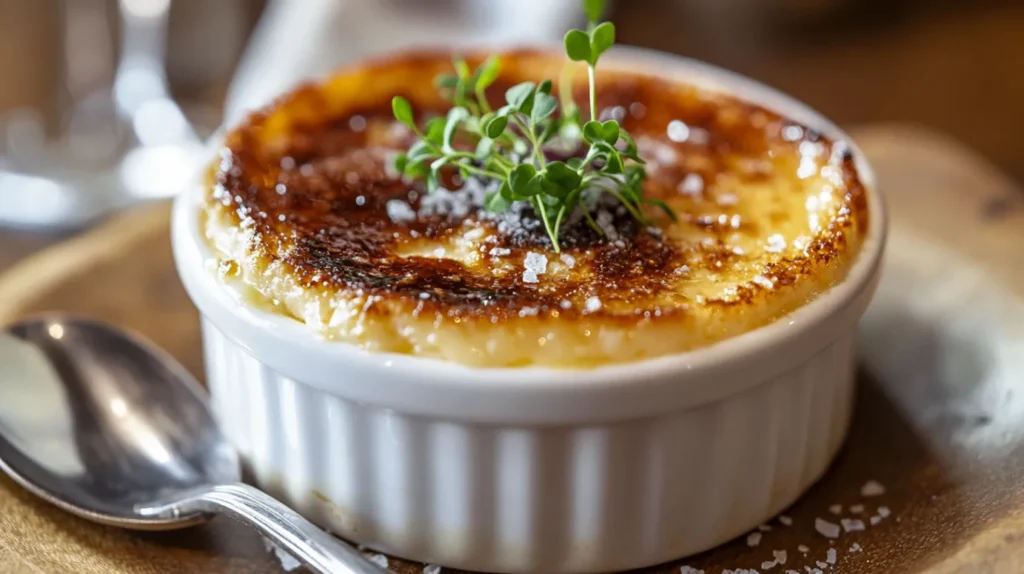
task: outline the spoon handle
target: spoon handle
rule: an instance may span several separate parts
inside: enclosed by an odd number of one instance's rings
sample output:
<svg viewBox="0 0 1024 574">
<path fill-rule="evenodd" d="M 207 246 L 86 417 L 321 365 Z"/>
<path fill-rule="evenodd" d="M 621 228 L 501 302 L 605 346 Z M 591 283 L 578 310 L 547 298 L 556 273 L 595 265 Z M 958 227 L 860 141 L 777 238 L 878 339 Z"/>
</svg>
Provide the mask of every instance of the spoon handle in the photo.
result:
<svg viewBox="0 0 1024 574">
<path fill-rule="evenodd" d="M 251 526 L 291 554 L 305 566 L 320 574 L 381 574 L 389 571 L 376 565 L 368 560 L 358 551 L 314 525 L 291 509 L 262 491 L 241 483 L 226 485 L 218 485 L 193 491 L 169 504 L 158 508 L 139 509 L 143 513 L 151 515 L 206 513 L 224 514 Z"/>
</svg>

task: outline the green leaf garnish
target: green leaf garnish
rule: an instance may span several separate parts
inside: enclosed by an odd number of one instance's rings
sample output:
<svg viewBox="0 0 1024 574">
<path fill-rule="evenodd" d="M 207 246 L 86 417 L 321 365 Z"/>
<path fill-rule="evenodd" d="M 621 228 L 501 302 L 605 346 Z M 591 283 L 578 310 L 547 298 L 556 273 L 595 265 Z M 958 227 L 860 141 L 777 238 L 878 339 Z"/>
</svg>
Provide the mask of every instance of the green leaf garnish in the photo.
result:
<svg viewBox="0 0 1024 574">
<path fill-rule="evenodd" d="M 529 202 L 550 238 L 555 252 L 560 251 L 559 234 L 562 224 L 574 210 L 580 209 L 587 224 L 598 234 L 603 234 L 583 200 L 605 192 L 616 198 L 632 216 L 645 225 L 649 224 L 642 207 L 653 206 L 675 221 L 676 215 L 664 201 L 644 197 L 645 168 L 634 139 L 616 120 L 598 121 L 596 101 L 596 68 L 599 58 L 615 44 L 615 26 L 609 22 L 600 22 L 606 0 L 582 0 L 588 20 L 587 30 L 570 30 L 565 36 L 565 51 L 570 60 L 587 64 L 589 83 L 589 121 L 585 121 L 580 108 L 572 98 L 572 77 L 563 72 L 556 95 L 554 81 L 525 82 L 506 88 L 504 105 L 493 111 L 485 92 L 500 79 L 501 61 L 493 55 L 474 70 L 463 59 L 454 60 L 454 74 L 439 75 L 434 85 L 454 105 L 445 116 L 428 119 L 421 131 L 416 124 L 411 104 L 400 95 L 392 99 L 394 118 L 411 129 L 420 138 L 404 153 L 398 154 L 393 165 L 401 174 L 425 181 L 429 192 L 440 188 L 442 170 L 455 168 L 464 179 L 477 178 L 494 183 L 495 187 L 485 195 L 484 208 L 493 211 L 506 211 L 514 202 Z M 558 157 L 577 155 L 561 161 L 548 156 L 556 151 Z"/>
<path fill-rule="evenodd" d="M 564 36 L 564 42 L 566 53 L 571 60 L 578 62 L 584 62 L 591 63 L 592 56 L 591 43 L 590 37 L 584 32 L 580 30 L 571 30 Z"/>
<path fill-rule="evenodd" d="M 392 107 L 395 118 L 400 122 L 411 128 L 415 129 L 415 124 L 411 105 L 406 98 L 399 96 L 395 96 L 392 101 Z"/>
</svg>

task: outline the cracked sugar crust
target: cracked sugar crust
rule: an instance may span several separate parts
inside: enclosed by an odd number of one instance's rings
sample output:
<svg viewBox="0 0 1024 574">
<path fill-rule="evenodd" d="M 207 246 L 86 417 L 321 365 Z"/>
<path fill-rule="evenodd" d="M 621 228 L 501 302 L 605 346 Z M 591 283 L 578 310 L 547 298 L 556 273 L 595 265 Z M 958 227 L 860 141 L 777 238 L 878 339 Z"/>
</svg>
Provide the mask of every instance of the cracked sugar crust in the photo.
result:
<svg viewBox="0 0 1024 574">
<path fill-rule="evenodd" d="M 443 191 L 428 195 L 421 185 L 398 178 L 389 165 L 394 154 L 409 145 L 412 135 L 390 118 L 390 96 L 400 93 L 412 101 L 421 119 L 446 109 L 433 92 L 432 77 L 448 68 L 448 54 L 420 54 L 369 63 L 290 93 L 230 132 L 211 173 L 205 220 L 207 235 L 220 253 L 225 278 L 237 278 L 273 308 L 299 318 L 330 337 L 373 349 L 432 356 L 483 365 L 588 365 L 627 361 L 688 350 L 759 327 L 794 309 L 843 278 L 868 225 L 864 192 L 846 146 L 772 113 L 743 102 L 651 77 L 611 71 L 601 74 L 599 107 L 620 120 L 635 136 L 649 171 L 644 193 L 670 203 L 681 219 L 673 224 L 652 210 L 656 228 L 642 228 L 606 194 L 590 209 L 606 236 L 595 233 L 578 212 L 569 218 L 562 236 L 563 254 L 555 254 L 540 223 L 528 206 L 497 215 L 480 208 L 489 183 L 446 174 Z M 534 52 L 507 53 L 503 75 L 492 91 L 495 99 L 518 80 L 557 77 L 562 60 Z M 479 345 L 464 353 L 440 351 L 446 328 L 484 336 L 495 324 L 507 330 L 524 351 L 507 352 L 509 341 Z M 566 352 L 545 354 L 542 348 L 550 342 Z M 666 341 L 647 341 L 645 335 L 666 336 Z"/>
</svg>

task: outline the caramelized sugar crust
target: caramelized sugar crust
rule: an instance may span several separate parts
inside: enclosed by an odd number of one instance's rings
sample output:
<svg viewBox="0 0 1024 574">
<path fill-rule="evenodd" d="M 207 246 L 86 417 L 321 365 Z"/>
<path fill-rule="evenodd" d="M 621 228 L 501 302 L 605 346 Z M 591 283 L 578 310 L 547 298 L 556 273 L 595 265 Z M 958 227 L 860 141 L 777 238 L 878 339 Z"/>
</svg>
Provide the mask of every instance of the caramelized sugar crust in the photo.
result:
<svg viewBox="0 0 1024 574">
<path fill-rule="evenodd" d="M 676 224 L 655 210 L 648 213 L 658 226 L 644 229 L 613 202 L 596 206 L 595 213 L 607 236 L 603 238 L 576 216 L 563 228 L 561 257 L 553 252 L 542 225 L 530 211 L 496 216 L 479 208 L 484 185 L 449 174 L 444 191 L 429 196 L 422 185 L 397 178 L 389 164 L 395 152 L 408 146 L 414 136 L 391 118 L 390 97 L 398 93 L 411 99 L 420 120 L 448 109 L 432 88 L 433 77 L 450 69 L 448 54 L 420 54 L 371 63 L 290 93 L 228 134 L 218 162 L 212 168 L 206 215 L 206 232 L 220 252 L 223 271 L 253 289 L 254 300 L 269 301 L 331 337 L 376 349 L 432 356 L 478 365 L 595 365 L 683 351 L 761 326 L 790 311 L 843 278 L 866 230 L 868 217 L 864 193 L 847 147 L 757 106 L 662 79 L 619 71 L 600 71 L 598 106 L 604 118 L 615 117 L 636 137 L 648 168 L 647 195 L 665 200 L 680 216 Z M 559 77 L 565 62 L 542 52 L 505 54 L 502 77 L 489 96 L 498 104 L 506 88 L 520 81 Z M 462 351 L 442 348 L 445 329 L 476 336 L 503 328 L 502 342 L 471 343 Z M 585 74 L 576 74 L 576 102 L 586 102 Z M 645 334 L 669 339 L 645 342 Z"/>
</svg>

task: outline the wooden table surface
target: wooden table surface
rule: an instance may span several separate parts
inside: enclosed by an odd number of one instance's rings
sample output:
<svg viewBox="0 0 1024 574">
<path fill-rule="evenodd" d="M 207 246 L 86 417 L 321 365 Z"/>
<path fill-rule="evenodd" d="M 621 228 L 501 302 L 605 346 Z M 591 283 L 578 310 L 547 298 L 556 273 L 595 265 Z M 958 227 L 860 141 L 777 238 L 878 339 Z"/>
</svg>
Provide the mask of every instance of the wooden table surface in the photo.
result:
<svg viewBox="0 0 1024 574">
<path fill-rule="evenodd" d="M 685 564 L 712 574 L 744 568 L 767 574 L 823 564 L 826 572 L 866 574 L 934 573 L 1017 574 L 1024 571 L 1024 416 L 1024 265 L 1024 200 L 1009 180 L 957 145 L 933 134 L 893 126 L 859 130 L 856 136 L 874 162 L 894 215 L 884 283 L 862 326 L 860 383 L 853 425 L 847 444 L 826 476 L 789 510 L 791 525 L 775 521 L 754 547 L 744 537 L 711 551 L 649 572 L 671 574 Z M 167 206 L 158 206 L 118 218 L 96 231 L 32 257 L 0 278 L 0 324 L 37 311 L 57 310 L 92 315 L 139 331 L 175 355 L 195 374 L 202 376 L 198 318 L 175 276 L 170 255 Z M 226 519 L 175 533 L 134 533 L 91 524 L 43 504 L 5 479 L 0 479 L 0 572 L 149 574 L 186 572 L 279 573 L 284 569 L 256 535 Z M 865 527 L 830 542 L 815 531 L 815 518 L 840 523 L 831 506 L 841 505 L 842 518 L 864 521 Z M 420 572 L 423 566 L 391 559 L 391 568 L 402 573 Z M 882 496 L 865 497 L 861 488 L 875 480 L 887 489 Z M 786 551 L 786 564 L 766 568 L 777 556 L 773 551 Z"/>
</svg>

